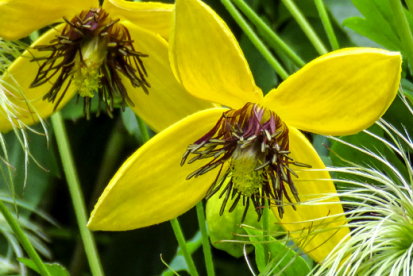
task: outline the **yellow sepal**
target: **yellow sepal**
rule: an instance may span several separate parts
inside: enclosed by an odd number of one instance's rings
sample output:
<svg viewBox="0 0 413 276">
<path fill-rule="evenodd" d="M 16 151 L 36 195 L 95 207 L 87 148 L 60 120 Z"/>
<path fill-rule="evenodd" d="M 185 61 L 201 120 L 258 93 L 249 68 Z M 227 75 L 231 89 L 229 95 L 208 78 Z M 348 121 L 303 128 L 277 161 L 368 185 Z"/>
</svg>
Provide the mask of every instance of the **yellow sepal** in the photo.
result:
<svg viewBox="0 0 413 276">
<path fill-rule="evenodd" d="M 401 55 L 397 52 L 390 52 L 385 50 L 369 48 L 347 48 L 324 55 L 312 61 L 290 77 L 277 88 L 273 90 L 264 98 L 263 105 L 277 113 L 287 124 L 303 130 L 325 135 L 347 135 L 356 133 L 372 125 L 387 109 L 396 96 L 401 76 Z"/>
<path fill-rule="evenodd" d="M 247 102 L 259 102 L 262 98 L 262 92 L 255 84 L 253 77 L 245 58 L 235 38 L 227 26 L 216 13 L 200 1 L 196 0 L 177 0 L 174 17 L 174 24 L 170 41 L 170 58 L 172 68 L 177 78 L 190 93 L 200 98 L 236 109 L 241 107 Z"/>
<path fill-rule="evenodd" d="M 92 230 L 121 231 L 135 229 L 160 223 L 176 217 L 187 211 L 205 197 L 207 191 L 213 182 L 216 176 L 212 171 L 197 178 L 186 179 L 189 174 L 208 162 L 208 160 L 201 160 L 193 163 L 180 166 L 181 159 L 188 146 L 196 141 L 209 131 L 215 125 L 222 114 L 227 109 L 221 108 L 207 110 L 194 114 L 171 126 L 155 136 L 134 153 L 122 166 L 115 175 L 99 199 L 88 223 L 88 228 Z"/>
</svg>

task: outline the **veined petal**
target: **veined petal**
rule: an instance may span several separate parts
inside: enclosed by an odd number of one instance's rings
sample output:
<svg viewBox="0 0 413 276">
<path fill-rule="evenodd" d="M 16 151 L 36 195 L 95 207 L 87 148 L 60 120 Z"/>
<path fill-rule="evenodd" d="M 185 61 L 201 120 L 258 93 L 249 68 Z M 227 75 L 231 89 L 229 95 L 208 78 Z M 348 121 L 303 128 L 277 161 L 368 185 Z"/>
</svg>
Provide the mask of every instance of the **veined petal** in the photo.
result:
<svg viewBox="0 0 413 276">
<path fill-rule="evenodd" d="M 29 87 L 34 80 L 39 68 L 39 61 L 30 61 L 35 57 L 44 57 L 49 53 L 41 52 L 35 49 L 28 49 L 17 59 L 13 63 L 2 77 L 2 81 L 8 84 L 6 88 L 9 90 L 10 94 L 8 98 L 14 105 L 16 115 L 20 121 L 27 125 L 36 124 L 39 120 L 39 116 L 44 119 L 48 117 L 54 113 L 55 104 L 42 99 L 43 97 L 50 89 L 53 86 L 48 82 L 34 88 Z M 55 28 L 50 30 L 32 44 L 31 47 L 39 45 L 46 45 L 58 35 L 65 25 L 63 23 Z M 4 109 L 0 109 L 0 131 L 6 131 L 13 128 L 5 114 L 7 114 Z M 57 109 L 61 108 L 72 98 L 76 91 L 72 85 L 66 92 Z M 14 87 L 21 92 L 19 93 L 10 87 Z M 62 60 L 57 59 L 56 65 Z M 51 81 L 57 79 L 56 75 Z"/>
<path fill-rule="evenodd" d="M 127 20 L 134 23 L 135 25 L 152 32 L 159 34 L 163 37 L 168 40 L 169 36 L 170 26 L 172 22 L 172 15 L 173 5 L 169 4 L 152 2 L 129 2 L 122 0 L 105 0 L 103 4 L 103 9 L 107 11 L 111 15 L 113 19 L 119 18 L 122 20 Z"/>
<path fill-rule="evenodd" d="M 158 132 L 187 116 L 192 114 L 198 111 L 213 107 L 211 103 L 194 97 L 190 94 L 178 83 L 171 70 L 168 55 L 168 45 L 166 41 L 158 35 L 139 28 L 129 22 L 123 22 L 123 25 L 128 28 L 134 43 L 135 50 L 149 56 L 142 58 L 148 76 L 147 80 L 150 85 L 148 96 L 141 88 L 134 88 L 129 80 L 123 76 L 123 82 L 130 98 L 134 104 L 132 108 L 150 127 Z"/>
<path fill-rule="evenodd" d="M 175 8 L 174 25 L 170 42 L 170 56 L 172 68 L 177 78 L 189 92 L 203 99 L 229 106 L 235 109 L 241 107 L 247 102 L 261 102 L 262 92 L 255 84 L 253 77 L 245 58 L 235 38 L 227 26 L 216 13 L 200 1 L 196 0 L 177 0 Z"/>
<path fill-rule="evenodd" d="M 203 198 L 216 177 L 216 173 L 210 172 L 197 178 L 185 179 L 188 175 L 207 162 L 201 160 L 188 165 L 180 166 L 181 159 L 188 146 L 200 138 L 212 128 L 227 109 L 217 108 L 203 111 L 190 116 L 161 132 L 146 143 L 127 160 L 115 175 L 101 196 L 92 213 L 87 227 L 92 230 L 99 230 L 118 231 L 134 229 L 160 223 L 176 217 L 187 211 Z"/>
<path fill-rule="evenodd" d="M 264 106 L 276 112 L 287 124 L 303 130 L 326 135 L 345 135 L 357 133 L 373 124 L 387 109 L 396 96 L 401 76 L 401 58 L 400 53 L 370 48 L 349 48 L 329 53 L 316 59 L 309 63 L 296 73 L 291 76 L 276 89 L 270 92 L 263 101 Z"/>
<path fill-rule="evenodd" d="M 295 187 L 297 188 L 300 199 L 303 204 L 296 204 L 297 209 L 295 212 L 291 206 L 285 206 L 285 211 L 283 219 L 279 219 L 285 229 L 290 233 L 290 237 L 294 238 L 301 242 L 300 246 L 302 250 L 317 262 L 321 262 L 331 251 L 349 232 L 349 228 L 337 228 L 345 223 L 345 217 L 340 215 L 344 212 L 338 196 L 330 199 L 309 205 L 304 202 L 310 200 L 314 200 L 330 194 L 335 194 L 336 190 L 333 182 L 328 180 L 331 177 L 327 171 L 309 171 L 292 165 L 291 167 L 297 174 L 299 178 L 294 181 Z M 312 146 L 304 136 L 296 129 L 290 126 L 290 156 L 295 161 L 311 165 L 313 169 L 325 169 L 324 165 Z M 319 231 L 321 232 L 313 236 L 305 237 L 310 229 L 312 233 Z M 273 208 L 274 214 L 279 218 L 277 208 Z M 288 189 L 290 198 L 294 198 Z M 317 179 L 324 179 L 324 181 L 317 181 Z M 313 221 L 314 222 L 300 222 L 303 221 Z M 332 230 L 327 231 L 323 228 Z M 288 201 L 283 203 L 287 205 Z M 329 202 L 332 204 L 325 204 Z M 325 219 L 316 220 L 321 218 Z"/>
<path fill-rule="evenodd" d="M 62 21 L 65 15 L 69 20 L 79 13 L 83 10 L 87 10 L 91 8 L 98 8 L 100 3 L 96 0 L 73 0 L 69 1 L 53 0 L 44 1 L 38 0 L 0 0 L 0 37 L 1 37 L 7 40 L 16 40 L 27 36 L 34 31 L 51 24 L 52 23 Z"/>
</svg>

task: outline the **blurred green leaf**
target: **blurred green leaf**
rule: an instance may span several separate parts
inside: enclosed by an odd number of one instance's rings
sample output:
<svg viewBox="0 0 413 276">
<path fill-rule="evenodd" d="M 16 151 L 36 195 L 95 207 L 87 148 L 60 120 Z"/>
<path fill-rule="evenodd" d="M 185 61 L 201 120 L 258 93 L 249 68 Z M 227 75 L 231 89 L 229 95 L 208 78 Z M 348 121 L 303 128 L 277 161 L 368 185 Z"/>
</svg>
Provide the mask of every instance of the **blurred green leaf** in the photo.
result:
<svg viewBox="0 0 413 276">
<path fill-rule="evenodd" d="M 237 258 L 243 256 L 243 243 L 225 242 L 218 242 L 225 240 L 240 240 L 244 241 L 247 239 L 238 235 L 240 234 L 246 234 L 245 230 L 240 226 L 245 208 L 240 200 L 235 208 L 231 213 L 228 211 L 233 203 L 229 200 L 221 217 L 220 214 L 219 216 L 223 198 L 219 199 L 218 198 L 221 191 L 218 191 L 214 196 L 207 201 L 206 214 L 210 235 L 211 242 L 215 248 L 225 251 L 229 254 Z M 252 204 L 250 204 L 248 211 L 243 224 L 259 228 L 262 228 L 261 223 L 257 221 L 257 215 Z M 268 219 L 269 223 L 269 230 L 276 232 L 277 231 L 282 231 L 282 227 L 277 223 L 278 221 L 270 210 Z"/>
<path fill-rule="evenodd" d="M 70 276 L 66 269 L 62 266 L 59 264 L 56 263 L 52 264 L 44 264 L 51 275 L 52 276 Z M 36 265 L 32 260 L 23 258 L 19 258 L 17 259 L 28 267 L 39 273 L 38 269 Z"/>
<path fill-rule="evenodd" d="M 77 121 L 76 120 L 84 117 L 83 108 L 83 104 L 82 99 L 77 100 L 77 96 L 75 96 L 66 104 L 64 108 L 62 108 L 61 113 L 64 119 L 68 119 L 70 120 Z M 93 108 L 94 106 L 93 104 L 92 107 L 93 109 L 97 110 L 97 108 Z"/>
<path fill-rule="evenodd" d="M 275 71 L 251 42 L 247 36 L 243 34 L 240 40 L 240 45 L 244 53 L 254 77 L 256 84 L 262 89 L 264 94 L 268 93 L 270 90 L 276 86 L 278 82 L 277 80 L 277 76 Z"/>
<path fill-rule="evenodd" d="M 268 275 L 291 276 L 303 276 L 309 274 L 311 270 L 305 260 L 296 252 L 284 244 L 271 237 L 267 238 L 270 239 L 264 243 L 264 238 L 262 233 L 263 232 L 248 228 L 244 228 L 248 234 L 251 242 L 254 242 L 256 262 L 260 275 Z M 267 246 L 269 252 L 266 252 L 265 246 Z"/>
<path fill-rule="evenodd" d="M 38 206 L 44 198 L 45 194 L 50 189 L 50 185 L 54 178 L 60 175 L 58 164 L 54 148 L 49 146 L 50 141 L 43 135 L 36 134 L 28 131 L 27 133 L 28 145 L 29 150 L 33 158 L 29 157 L 27 167 L 27 182 L 24 188 L 26 167 L 25 153 L 21 145 L 16 138 L 15 133 L 10 132 L 5 135 L 10 162 L 14 169 L 12 169 L 13 175 L 13 181 L 15 186 L 15 190 L 18 198 L 22 198 L 28 204 L 34 207 Z M 0 177 L 0 190 L 10 193 L 9 189 L 5 189 L 4 179 Z M 23 209 L 18 215 L 26 216 L 32 213 L 27 209 Z M 52 130 L 49 130 L 49 137 L 53 136 Z M 39 129 L 35 125 L 33 129 Z M 4 166 L 3 161 L 0 165 Z"/>
<path fill-rule="evenodd" d="M 393 173 L 389 167 L 385 165 L 380 161 L 358 150 L 336 141 L 333 140 L 330 155 L 334 165 L 339 167 L 344 166 L 344 167 L 350 165 L 341 159 L 347 160 L 366 167 L 371 167 L 384 172 L 389 176 L 393 176 Z M 363 132 L 357 134 L 348 136 L 340 137 L 341 140 L 360 148 L 368 150 L 382 157 L 394 166 L 406 177 L 408 177 L 408 173 L 405 165 L 401 162 L 399 157 L 395 153 L 395 152 L 388 147 L 381 141 Z M 384 132 L 378 125 L 374 125 L 367 130 L 387 140 Z M 336 173 L 336 175 L 345 178 L 355 178 L 358 180 L 372 182 L 372 180 L 348 175 L 349 174 Z"/>
</svg>

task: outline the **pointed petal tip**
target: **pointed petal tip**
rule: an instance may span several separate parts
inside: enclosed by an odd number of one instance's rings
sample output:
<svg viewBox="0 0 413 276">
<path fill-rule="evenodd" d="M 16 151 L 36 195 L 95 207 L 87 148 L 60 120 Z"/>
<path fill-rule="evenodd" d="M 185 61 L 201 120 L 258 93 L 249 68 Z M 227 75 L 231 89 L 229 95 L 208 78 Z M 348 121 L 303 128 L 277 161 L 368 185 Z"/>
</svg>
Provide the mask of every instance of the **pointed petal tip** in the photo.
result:
<svg viewBox="0 0 413 276">
<path fill-rule="evenodd" d="M 182 85 L 191 93 L 197 97 L 233 108 L 240 108 L 247 102 L 260 102 L 263 97 L 262 92 L 256 85 L 246 59 L 236 39 L 226 24 L 211 8 L 201 1 L 197 0 L 177 0 L 174 13 L 174 25 L 172 29 L 169 52 L 172 70 Z"/>
<path fill-rule="evenodd" d="M 215 108 L 191 115 L 156 135 L 133 154 L 121 167 L 110 182 L 99 199 L 88 223 L 88 228 L 92 230 L 117 231 L 130 230 L 145 227 L 167 221 L 180 215 L 196 205 L 205 195 L 216 176 L 213 172 L 186 181 L 187 176 L 204 164 L 205 160 L 186 165 L 181 167 L 180 162 L 188 146 L 208 132 L 227 109 Z"/>
</svg>

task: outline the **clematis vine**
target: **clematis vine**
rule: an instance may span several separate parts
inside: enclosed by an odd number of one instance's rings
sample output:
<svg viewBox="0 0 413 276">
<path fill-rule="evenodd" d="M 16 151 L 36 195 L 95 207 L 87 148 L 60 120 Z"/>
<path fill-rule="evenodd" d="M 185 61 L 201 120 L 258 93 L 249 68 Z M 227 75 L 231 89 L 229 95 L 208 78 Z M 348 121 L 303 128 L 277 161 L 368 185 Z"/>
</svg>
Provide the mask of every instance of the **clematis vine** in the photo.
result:
<svg viewBox="0 0 413 276">
<path fill-rule="evenodd" d="M 348 228 L 339 226 L 345 224 L 342 206 L 336 197 L 320 204 L 299 204 L 301 202 L 322 198 L 323 194 L 336 193 L 335 187 L 323 163 L 308 140 L 298 129 L 324 135 L 345 135 L 359 132 L 374 123 L 387 109 L 397 94 L 401 71 L 401 57 L 399 53 L 369 48 L 351 48 L 332 52 L 313 60 L 265 96 L 255 83 L 244 56 L 236 40 L 225 24 L 208 6 L 197 0 L 176 0 L 174 26 L 170 42 L 170 57 L 173 71 L 181 84 L 193 95 L 229 108 L 213 108 L 193 114 L 161 132 L 134 153 L 122 166 L 110 182 L 97 203 L 87 226 L 93 230 L 121 231 L 139 228 L 167 221 L 184 213 L 205 197 L 210 197 L 219 190 L 223 202 L 221 212 L 228 206 L 230 211 L 242 203 L 247 211 L 249 203 L 254 205 L 259 218 L 261 214 L 261 208 L 267 200 L 274 214 L 293 238 L 303 233 L 304 229 L 339 228 L 338 232 L 326 229 L 306 241 L 304 251 L 319 263 L 349 232 Z"/>
<path fill-rule="evenodd" d="M 28 125 L 38 122 L 40 118 L 46 118 L 62 107 L 76 94 L 83 99 L 85 115 L 89 116 L 92 98 L 97 94 L 100 103 L 104 101 L 108 115 L 112 114 L 114 106 L 119 105 L 124 109 L 127 104 L 155 130 L 159 131 L 173 123 L 192 113 L 213 106 L 203 100 L 197 99 L 186 92 L 174 77 L 169 66 L 168 49 L 169 30 L 173 4 L 128 2 L 121 0 L 105 0 L 101 7 L 98 0 L 78 0 L 66 2 L 58 0 L 46 1 L 32 1 L 2 0 L 0 4 L 0 37 L 9 40 L 20 39 L 43 27 L 60 22 L 36 40 L 27 51 L 10 66 L 7 73 L 2 77 L 3 81 L 18 86 L 25 96 L 10 95 L 10 99 L 20 108 L 19 119 Z M 4 116 L 0 116 L 0 130 L 5 131 L 13 128 Z"/>
</svg>

